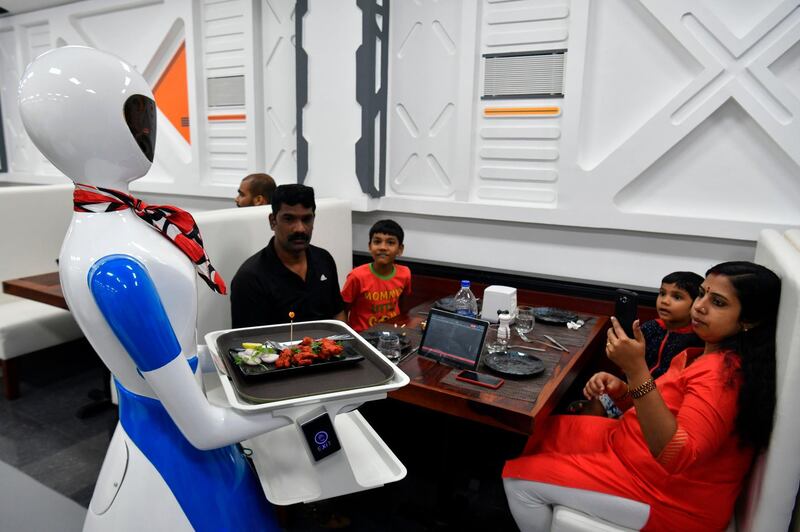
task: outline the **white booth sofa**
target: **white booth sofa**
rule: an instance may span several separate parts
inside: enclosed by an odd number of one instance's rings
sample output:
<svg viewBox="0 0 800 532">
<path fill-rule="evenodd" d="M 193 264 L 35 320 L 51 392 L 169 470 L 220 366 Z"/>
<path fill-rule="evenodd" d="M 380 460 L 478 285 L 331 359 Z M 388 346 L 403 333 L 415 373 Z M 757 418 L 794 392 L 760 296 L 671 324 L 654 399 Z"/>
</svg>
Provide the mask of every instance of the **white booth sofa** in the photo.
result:
<svg viewBox="0 0 800 532">
<path fill-rule="evenodd" d="M 72 184 L 57 185 L 8 186 L 0 188 L 0 281 L 56 271 L 61 246 L 72 215 Z M 16 398 L 19 394 L 16 366 L 17 357 L 82 337 L 82 333 L 69 312 L 52 306 L 0 293 L 0 365 L 3 375 L 3 394 L 8 399 Z"/>
<path fill-rule="evenodd" d="M 800 482 L 800 418 L 796 415 L 800 402 L 800 230 L 791 230 L 783 235 L 773 230 L 765 230 L 760 235 L 756 249 L 755 262 L 770 268 L 781 277 L 782 287 L 776 336 L 777 358 L 777 397 L 774 428 L 768 449 L 757 458 L 737 505 L 736 514 L 727 531 L 754 532 L 786 532 L 789 528 L 795 508 Z M 629 530 L 594 518 L 576 510 L 563 506 L 555 506 L 551 532 L 625 532 Z"/>
<path fill-rule="evenodd" d="M 214 266 L 229 286 L 234 275 L 245 260 L 267 245 L 273 233 L 269 226 L 268 215 L 271 211 L 271 206 L 235 208 L 200 212 L 193 214 L 202 235 L 207 254 Z M 348 201 L 334 199 L 318 199 L 313 233 L 311 243 L 330 252 L 336 263 L 340 288 L 352 267 L 352 232 L 351 207 Z M 198 313 L 197 326 L 198 344 L 205 344 L 204 335 L 212 331 L 229 329 L 231 325 L 229 294 L 222 296 L 209 290 L 203 281 L 198 281 Z"/>
</svg>

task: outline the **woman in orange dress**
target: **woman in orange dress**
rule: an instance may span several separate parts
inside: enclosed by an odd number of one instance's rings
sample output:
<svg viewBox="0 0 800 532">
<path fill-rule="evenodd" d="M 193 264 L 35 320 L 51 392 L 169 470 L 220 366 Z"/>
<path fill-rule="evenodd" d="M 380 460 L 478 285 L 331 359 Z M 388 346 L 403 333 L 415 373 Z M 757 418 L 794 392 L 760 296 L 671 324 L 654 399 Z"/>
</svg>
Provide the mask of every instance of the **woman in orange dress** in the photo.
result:
<svg viewBox="0 0 800 532">
<path fill-rule="evenodd" d="M 521 530 L 550 530 L 553 504 L 561 504 L 627 528 L 650 530 L 725 530 L 754 453 L 769 443 L 775 402 L 775 328 L 781 280 L 767 268 L 748 262 L 727 262 L 711 268 L 692 307 L 692 327 L 705 344 L 705 348 L 691 348 L 676 356 L 667 372 L 654 382 L 645 363 L 643 337 L 637 321 L 634 325 L 634 338 L 628 338 L 615 318 L 608 333 L 606 355 L 620 367 L 628 382 L 607 373 L 595 374 L 583 391 L 589 400 L 607 392 L 625 412 L 620 419 L 585 416 L 551 416 L 530 439 L 522 456 L 507 462 L 502 474 L 510 509 Z"/>
</svg>

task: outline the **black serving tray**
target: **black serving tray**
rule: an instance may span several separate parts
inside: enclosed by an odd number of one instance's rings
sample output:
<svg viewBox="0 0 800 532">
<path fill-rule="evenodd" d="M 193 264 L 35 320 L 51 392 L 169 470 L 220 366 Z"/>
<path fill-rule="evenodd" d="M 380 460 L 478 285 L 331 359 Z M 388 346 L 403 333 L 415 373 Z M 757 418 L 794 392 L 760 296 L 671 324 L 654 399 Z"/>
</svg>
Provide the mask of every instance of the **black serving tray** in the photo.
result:
<svg viewBox="0 0 800 532">
<path fill-rule="evenodd" d="M 317 338 L 352 332 L 334 322 L 302 322 L 294 324 L 293 329 L 287 324 L 233 330 L 223 333 L 215 339 L 216 350 L 236 393 L 247 402 L 256 404 L 380 385 L 389 382 L 395 374 L 394 365 L 357 339 L 341 341 L 345 347 L 357 355 L 363 357 L 362 361 L 342 364 L 323 371 L 288 371 L 280 374 L 281 378 L 246 377 L 229 354 L 231 348 L 239 348 L 243 342 L 254 342 L 263 343 L 265 338 L 278 343 L 290 342 L 290 338 L 299 339 L 305 336 Z M 314 368 L 314 364 L 302 368 Z"/>
</svg>

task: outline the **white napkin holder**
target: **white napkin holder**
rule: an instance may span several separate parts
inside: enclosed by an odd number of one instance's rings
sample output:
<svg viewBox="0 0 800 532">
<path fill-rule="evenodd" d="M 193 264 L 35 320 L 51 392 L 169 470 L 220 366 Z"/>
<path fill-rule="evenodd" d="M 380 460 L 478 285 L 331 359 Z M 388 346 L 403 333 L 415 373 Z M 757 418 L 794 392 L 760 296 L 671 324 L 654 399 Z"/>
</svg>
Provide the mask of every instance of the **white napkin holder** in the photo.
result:
<svg viewBox="0 0 800 532">
<path fill-rule="evenodd" d="M 516 316 L 517 300 L 517 289 L 512 287 L 497 285 L 491 285 L 484 290 L 482 303 L 481 318 L 493 323 L 498 323 L 498 311 L 506 311 L 511 314 L 512 320 Z"/>
</svg>

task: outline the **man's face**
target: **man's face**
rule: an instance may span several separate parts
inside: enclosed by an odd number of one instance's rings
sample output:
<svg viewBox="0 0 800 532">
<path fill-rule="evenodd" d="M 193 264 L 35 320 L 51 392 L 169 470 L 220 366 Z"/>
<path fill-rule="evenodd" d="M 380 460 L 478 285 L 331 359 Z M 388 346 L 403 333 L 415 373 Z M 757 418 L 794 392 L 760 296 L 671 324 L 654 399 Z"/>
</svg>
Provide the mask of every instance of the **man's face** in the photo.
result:
<svg viewBox="0 0 800 532">
<path fill-rule="evenodd" d="M 276 245 L 291 253 L 299 253 L 307 250 L 313 232 L 314 214 L 311 208 L 304 207 L 300 204 L 290 205 L 282 203 L 278 212 L 269 216 L 270 226 L 274 232 Z"/>
<path fill-rule="evenodd" d="M 253 205 L 253 199 L 252 194 L 250 190 L 250 185 L 249 181 L 245 179 L 241 181 L 235 200 L 237 207 L 245 207 Z"/>
<path fill-rule="evenodd" d="M 244 178 L 240 184 L 235 201 L 237 207 L 257 206 L 266 204 L 266 201 L 263 195 L 254 195 L 252 189 L 252 184 L 250 180 Z"/>
</svg>

